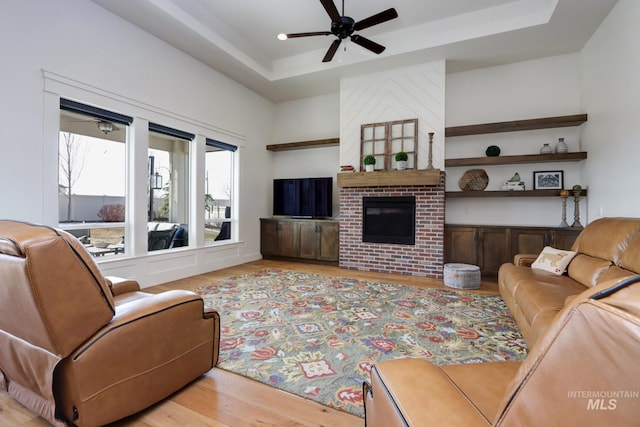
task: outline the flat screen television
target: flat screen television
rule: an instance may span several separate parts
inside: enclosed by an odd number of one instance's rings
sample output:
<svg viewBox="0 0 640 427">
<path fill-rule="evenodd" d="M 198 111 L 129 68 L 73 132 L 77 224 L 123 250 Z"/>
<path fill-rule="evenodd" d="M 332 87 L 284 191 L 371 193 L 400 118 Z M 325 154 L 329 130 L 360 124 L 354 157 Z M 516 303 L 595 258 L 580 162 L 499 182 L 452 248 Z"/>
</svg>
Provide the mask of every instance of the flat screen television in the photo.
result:
<svg viewBox="0 0 640 427">
<path fill-rule="evenodd" d="M 303 178 L 281 179 L 274 179 L 273 186 L 273 215 L 288 216 L 302 218 L 319 218 L 332 216 L 332 201 L 333 181 L 332 177 L 322 177 L 320 178 Z"/>
</svg>

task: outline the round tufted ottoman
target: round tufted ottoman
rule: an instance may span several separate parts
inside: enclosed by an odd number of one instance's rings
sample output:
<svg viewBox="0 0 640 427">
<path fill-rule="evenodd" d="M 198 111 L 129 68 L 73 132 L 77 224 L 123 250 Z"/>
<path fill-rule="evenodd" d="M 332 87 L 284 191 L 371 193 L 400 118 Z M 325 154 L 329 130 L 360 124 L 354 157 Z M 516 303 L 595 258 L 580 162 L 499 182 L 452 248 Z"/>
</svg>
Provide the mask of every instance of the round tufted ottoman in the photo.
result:
<svg viewBox="0 0 640 427">
<path fill-rule="evenodd" d="M 479 267 L 474 265 L 457 263 L 449 263 L 444 265 L 443 273 L 444 279 L 444 284 L 449 287 L 460 289 L 478 289 L 480 286 L 481 276 Z"/>
</svg>

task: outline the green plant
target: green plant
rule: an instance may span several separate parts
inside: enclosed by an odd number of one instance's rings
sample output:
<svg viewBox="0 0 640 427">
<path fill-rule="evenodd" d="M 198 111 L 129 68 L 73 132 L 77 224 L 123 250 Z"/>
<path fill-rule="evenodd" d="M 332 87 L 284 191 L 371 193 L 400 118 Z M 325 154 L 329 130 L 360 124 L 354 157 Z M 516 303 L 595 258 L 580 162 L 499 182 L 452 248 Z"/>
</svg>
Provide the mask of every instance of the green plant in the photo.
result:
<svg viewBox="0 0 640 427">
<path fill-rule="evenodd" d="M 375 165 L 376 161 L 375 157 L 372 155 L 368 155 L 364 157 L 363 163 L 366 165 Z"/>
<path fill-rule="evenodd" d="M 406 161 L 408 160 L 408 156 L 406 152 L 401 151 L 395 154 L 395 160 L 398 161 Z"/>
</svg>

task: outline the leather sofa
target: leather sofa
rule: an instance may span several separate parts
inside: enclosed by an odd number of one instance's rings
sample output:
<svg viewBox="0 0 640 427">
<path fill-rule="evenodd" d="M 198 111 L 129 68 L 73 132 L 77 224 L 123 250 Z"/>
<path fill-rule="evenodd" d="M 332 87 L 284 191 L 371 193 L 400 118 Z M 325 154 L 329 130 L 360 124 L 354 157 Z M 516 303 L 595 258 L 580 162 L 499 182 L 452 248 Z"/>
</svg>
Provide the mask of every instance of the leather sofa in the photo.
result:
<svg viewBox="0 0 640 427">
<path fill-rule="evenodd" d="M 554 321 L 536 342 L 523 362 L 497 362 L 455 365 L 438 367 L 425 360 L 408 358 L 382 362 L 373 366 L 370 383 L 364 384 L 365 422 L 366 427 L 445 426 L 450 427 L 501 426 L 527 427 L 550 426 L 573 426 L 588 427 L 637 425 L 640 418 L 640 307 L 640 275 L 620 280 L 611 280 L 586 289 L 575 297 L 559 312 Z"/>
<path fill-rule="evenodd" d="M 568 266 L 566 274 L 559 276 L 545 271 L 533 269 L 529 267 L 539 254 L 517 254 L 513 262 L 502 265 L 498 274 L 499 291 L 514 317 L 525 340 L 530 348 L 541 337 L 554 321 L 556 315 L 563 308 L 567 301 L 589 288 L 606 281 L 640 274 L 640 219 L 632 218 L 604 218 L 592 222 L 585 227 L 576 240 L 571 249 L 577 253 Z"/>
<path fill-rule="evenodd" d="M 365 420 L 366 427 L 425 426 L 568 426 L 637 425 L 640 415 L 640 314 L 640 219 L 622 218 L 607 218 L 591 222 L 581 233 L 571 249 L 577 253 L 569 265 L 566 274 L 561 276 L 529 268 L 538 255 L 517 255 L 514 263 L 501 266 L 498 277 L 500 292 L 517 321 L 530 350 L 525 361 L 443 366 L 439 367 L 425 360 L 408 358 L 382 362 L 372 366 L 371 381 L 364 384 Z"/>
<path fill-rule="evenodd" d="M 219 317 L 216 312 L 205 310 L 203 300 L 193 292 L 176 290 L 155 294 L 142 292 L 136 281 L 103 277 L 91 256 L 77 239 L 62 230 L 14 221 L 0 221 L 0 386 L 21 403 L 54 425 L 97 426 L 107 424 L 137 412 L 172 394 L 216 365 L 219 351 Z"/>
</svg>

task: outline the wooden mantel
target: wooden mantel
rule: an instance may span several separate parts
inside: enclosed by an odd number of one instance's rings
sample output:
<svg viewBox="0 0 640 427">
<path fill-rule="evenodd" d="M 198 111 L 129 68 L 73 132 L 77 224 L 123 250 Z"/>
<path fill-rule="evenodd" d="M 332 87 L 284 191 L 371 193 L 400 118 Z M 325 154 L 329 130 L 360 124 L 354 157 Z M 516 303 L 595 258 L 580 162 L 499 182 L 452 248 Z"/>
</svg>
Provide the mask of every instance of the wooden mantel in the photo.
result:
<svg viewBox="0 0 640 427">
<path fill-rule="evenodd" d="M 386 186 L 400 186 L 423 185 L 439 185 L 440 181 L 440 169 L 431 169 L 429 170 L 403 170 L 399 171 L 395 170 L 387 171 L 361 172 L 345 172 L 337 174 L 337 185 L 339 188 L 346 187 L 363 187 Z"/>
</svg>

